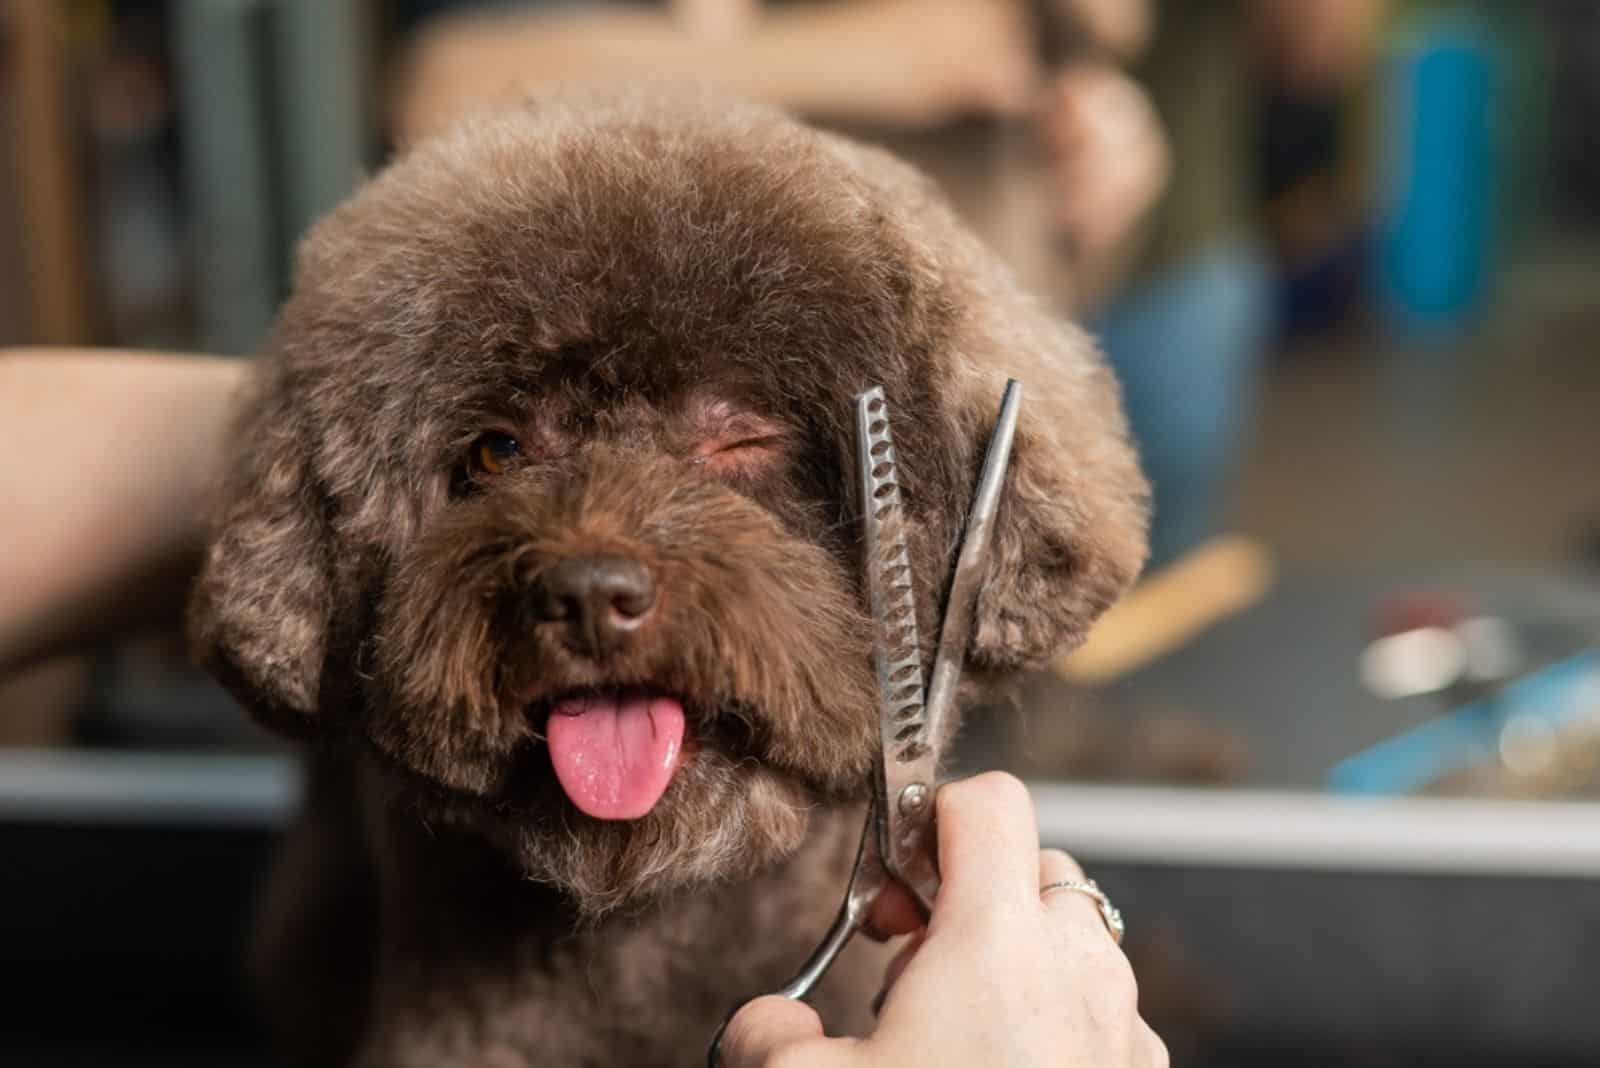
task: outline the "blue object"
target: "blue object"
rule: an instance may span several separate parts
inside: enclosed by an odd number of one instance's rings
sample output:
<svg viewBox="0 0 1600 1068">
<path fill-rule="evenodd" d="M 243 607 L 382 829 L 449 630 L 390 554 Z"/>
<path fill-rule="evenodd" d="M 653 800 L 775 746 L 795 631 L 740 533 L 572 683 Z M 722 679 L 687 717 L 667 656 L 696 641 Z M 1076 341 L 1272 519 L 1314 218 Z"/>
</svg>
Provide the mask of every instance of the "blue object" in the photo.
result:
<svg viewBox="0 0 1600 1068">
<path fill-rule="evenodd" d="M 1476 19 L 1461 14 L 1424 17 L 1407 33 L 1387 63 L 1384 116 L 1385 150 L 1380 180 L 1384 195 L 1378 246 L 1378 281 L 1382 303 L 1395 325 L 1409 332 L 1447 332 L 1470 321 L 1484 306 L 1494 259 L 1498 154 L 1494 127 L 1499 98 L 1499 65 L 1488 34 Z"/>
<path fill-rule="evenodd" d="M 1262 356 L 1273 327 L 1273 285 L 1263 252 L 1246 241 L 1217 241 L 1126 293 L 1092 325 L 1121 383 L 1132 431 L 1155 496 L 1150 539 L 1152 567 L 1164 563 L 1214 534 L 1226 510 L 1226 492 L 1252 411 Z"/>
<path fill-rule="evenodd" d="M 1388 795 L 1414 792 L 1452 773 L 1495 760 L 1501 728 L 1511 716 L 1531 715 L 1557 726 L 1591 710 L 1595 688 L 1600 685 L 1600 651 L 1589 651 L 1555 663 L 1512 682 L 1495 695 L 1468 704 L 1452 712 L 1378 744 L 1335 765 L 1328 774 L 1327 785 L 1335 792 L 1366 795 Z"/>
</svg>

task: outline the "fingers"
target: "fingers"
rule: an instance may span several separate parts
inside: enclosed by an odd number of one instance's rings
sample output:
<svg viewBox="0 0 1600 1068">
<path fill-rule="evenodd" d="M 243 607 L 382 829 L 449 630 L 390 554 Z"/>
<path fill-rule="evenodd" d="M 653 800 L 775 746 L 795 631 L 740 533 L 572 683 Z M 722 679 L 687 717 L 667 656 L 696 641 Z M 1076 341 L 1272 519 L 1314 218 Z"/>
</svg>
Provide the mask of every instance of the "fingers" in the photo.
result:
<svg viewBox="0 0 1600 1068">
<path fill-rule="evenodd" d="M 1056 882 L 1067 881 L 1082 881 L 1085 877 L 1083 869 L 1070 855 L 1059 849 L 1046 849 L 1040 852 L 1039 867 L 1040 887 Z"/>
<path fill-rule="evenodd" d="M 1139 1016 L 1137 983 L 1128 960 L 1113 941 L 1093 897 L 1064 890 L 1041 902 L 1041 883 L 1082 881 L 1083 870 L 1060 850 L 1040 850 L 1033 804 L 1021 782 L 1006 774 L 989 774 L 945 785 L 935 797 L 942 882 L 928 928 L 903 947 L 885 975 L 886 1002 L 874 1036 L 855 1048 L 812 1038 L 781 1049 L 786 1065 L 807 1064 L 813 1053 L 841 1058 L 837 1063 L 859 1064 L 883 1051 L 887 1064 L 938 1063 L 1099 1064 L 1141 1068 L 1167 1068 L 1165 1049 Z"/>
<path fill-rule="evenodd" d="M 816 1012 L 804 1003 L 777 996 L 765 996 L 754 1000 L 743 1006 L 729 1022 L 720 1047 L 720 1063 L 723 1068 L 762 1068 L 783 1048 L 823 1037 L 822 1023 Z"/>
<path fill-rule="evenodd" d="M 1058 76 L 1043 131 L 1053 157 L 1058 205 L 1058 223 L 1090 250 L 1103 251 L 1120 241 L 1159 196 L 1170 174 L 1170 156 L 1160 121 L 1142 90 L 1131 79 L 1112 68 L 1096 64 L 1083 64 L 1068 69 Z"/>
<path fill-rule="evenodd" d="M 873 1003 L 873 1010 L 875 1014 L 879 1012 L 898 980 L 922 946 L 926 939 L 926 930 L 922 929 L 912 935 L 891 960 L 886 969 L 884 982 Z"/>
<path fill-rule="evenodd" d="M 1142 51 L 1149 41 L 1153 26 L 1153 14 L 1149 0 L 1060 0 L 1096 44 L 1124 57 L 1135 57 Z"/>
<path fill-rule="evenodd" d="M 1090 895 L 1076 890 L 1062 889 L 1044 893 L 1043 888 L 1058 882 L 1084 882 L 1086 877 L 1080 865 L 1064 851 L 1050 849 L 1041 852 L 1040 867 L 1041 903 L 1046 913 L 1061 923 L 1070 924 L 1070 934 L 1074 937 L 1098 938 L 1102 934 L 1114 944 L 1116 940 L 1110 931 L 1096 901 Z"/>
<path fill-rule="evenodd" d="M 920 906 L 905 887 L 901 884 L 891 881 L 885 886 L 871 906 L 863 933 L 877 940 L 882 941 L 895 935 L 908 934 L 923 927 L 928 920 Z"/>
<path fill-rule="evenodd" d="M 1135 1038 L 1135 1056 L 1134 1063 L 1141 1068 L 1169 1068 L 1170 1060 L 1169 1053 L 1162 1039 L 1141 1019 L 1138 1025 L 1138 1032 Z"/>
<path fill-rule="evenodd" d="M 1038 900 L 1039 855 L 1037 826 L 1031 797 L 1019 779 L 1005 773 L 993 772 L 942 786 L 935 797 L 942 885 L 932 924 L 976 910 L 1032 907 Z"/>
<path fill-rule="evenodd" d="M 898 951 L 886 969 L 884 986 L 885 990 L 890 990 L 926 940 L 926 931 L 922 930 L 911 936 Z"/>
</svg>

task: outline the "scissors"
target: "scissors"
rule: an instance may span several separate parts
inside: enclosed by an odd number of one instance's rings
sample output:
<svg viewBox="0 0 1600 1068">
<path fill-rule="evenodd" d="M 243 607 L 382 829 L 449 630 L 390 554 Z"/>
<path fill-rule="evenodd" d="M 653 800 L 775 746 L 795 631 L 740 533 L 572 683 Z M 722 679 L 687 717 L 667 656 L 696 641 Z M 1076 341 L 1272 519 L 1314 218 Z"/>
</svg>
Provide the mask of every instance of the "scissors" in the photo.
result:
<svg viewBox="0 0 1600 1068">
<path fill-rule="evenodd" d="M 886 396 L 878 386 L 856 397 L 865 582 L 873 628 L 881 742 L 871 799 L 854 868 L 839 912 L 827 934 L 794 978 L 774 994 L 794 1000 L 806 999 L 856 932 L 862 929 L 874 900 L 891 881 L 903 886 L 927 915 L 939 887 L 934 804 L 940 761 L 950 737 L 952 712 L 972 624 L 974 603 L 980 585 L 1016 427 L 1022 385 L 1011 379 L 1006 386 L 966 525 L 946 604 L 931 676 L 924 685 L 904 509 Z M 721 1042 L 730 1019 L 747 1000 L 728 1014 L 713 1037 L 708 1053 L 708 1068 L 718 1068 Z"/>
</svg>

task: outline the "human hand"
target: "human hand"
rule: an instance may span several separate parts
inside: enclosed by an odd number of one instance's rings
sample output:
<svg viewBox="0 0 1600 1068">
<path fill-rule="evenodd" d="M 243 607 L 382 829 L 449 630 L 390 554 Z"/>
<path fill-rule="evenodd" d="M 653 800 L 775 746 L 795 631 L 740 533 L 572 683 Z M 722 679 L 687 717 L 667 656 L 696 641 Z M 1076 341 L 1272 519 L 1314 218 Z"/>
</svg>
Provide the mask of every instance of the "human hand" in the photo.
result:
<svg viewBox="0 0 1600 1068">
<path fill-rule="evenodd" d="M 1125 58 L 1137 56 L 1145 49 L 1153 30 L 1154 14 L 1149 0 L 1054 0 L 1057 8 L 1074 21 L 1096 45 Z"/>
<path fill-rule="evenodd" d="M 1111 1068 L 1166 1068 L 1166 1048 L 1139 1016 L 1134 976 L 1093 902 L 1083 894 L 1063 891 L 1041 899 L 1040 885 L 1084 877 L 1073 859 L 1058 850 L 1041 851 L 1030 797 L 1015 777 L 994 773 L 943 786 L 936 798 L 942 883 L 927 929 L 919 930 L 891 964 L 877 1030 L 867 1039 L 829 1039 L 810 1006 L 778 997 L 761 998 L 744 1007 L 728 1025 L 721 1051 L 724 1068 L 870 1068 L 877 1065 L 917 1064 L 921 1068 L 964 1068 L 976 1064 Z M 903 894 L 881 900 L 873 913 L 874 926 L 893 932 L 913 931 L 916 914 Z"/>
<path fill-rule="evenodd" d="M 1056 221 L 1062 232 L 1086 255 L 1099 257 L 1121 243 L 1164 191 L 1171 172 L 1171 155 L 1161 123 L 1143 90 L 1114 67 L 1098 63 L 1079 63 L 1064 70 L 1056 79 L 1041 117 L 1043 139 L 1051 164 L 1057 210 Z"/>
<path fill-rule="evenodd" d="M 1313 92 L 1338 91 L 1354 82 L 1371 65 L 1388 5 L 1384 0 L 1254 0 L 1256 42 L 1268 70 L 1290 86 Z"/>
</svg>

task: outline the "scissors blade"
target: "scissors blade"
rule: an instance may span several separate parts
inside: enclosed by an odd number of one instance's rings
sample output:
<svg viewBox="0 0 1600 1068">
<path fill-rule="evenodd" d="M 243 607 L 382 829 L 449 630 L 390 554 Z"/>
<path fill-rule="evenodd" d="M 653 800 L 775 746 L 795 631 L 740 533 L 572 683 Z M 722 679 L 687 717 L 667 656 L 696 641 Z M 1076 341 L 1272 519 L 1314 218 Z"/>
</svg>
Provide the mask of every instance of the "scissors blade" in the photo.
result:
<svg viewBox="0 0 1600 1068">
<path fill-rule="evenodd" d="M 874 657 L 879 689 L 882 750 L 874 780 L 874 793 L 846 895 L 832 927 L 797 975 L 776 994 L 793 999 L 806 999 L 852 936 L 866 923 L 868 911 L 890 877 L 903 884 L 929 911 L 939 884 L 933 817 L 933 796 L 939 761 L 949 733 L 946 724 L 965 653 L 973 608 L 1015 430 L 1021 386 L 1012 380 L 1007 387 L 967 523 L 945 610 L 931 691 L 925 696 L 904 514 L 886 399 L 880 387 L 857 396 L 858 432 L 864 526 L 864 568 L 874 630 Z M 708 1068 L 718 1068 L 721 1042 L 736 1008 L 723 1019 L 708 1048 Z"/>
<path fill-rule="evenodd" d="M 858 446 L 864 526 L 864 571 L 874 634 L 874 659 L 879 693 L 881 750 L 875 787 L 882 859 L 886 869 L 922 899 L 923 908 L 930 908 L 937 882 L 931 819 L 938 754 L 928 733 L 922 664 L 904 508 L 886 398 L 880 386 L 857 397 Z"/>
<path fill-rule="evenodd" d="M 1011 379 L 1006 387 L 970 509 L 947 597 L 932 675 L 924 692 L 909 555 L 905 543 L 905 521 L 887 402 L 880 387 L 857 397 L 858 429 L 865 529 L 865 572 L 875 632 L 874 650 L 879 688 L 882 747 L 877 790 L 884 867 L 930 908 L 939 883 L 932 801 L 941 758 L 951 735 L 952 714 L 973 623 L 973 615 L 1016 429 L 1022 385 Z"/>
<path fill-rule="evenodd" d="M 1016 429 L 1022 391 L 1022 385 L 1014 379 L 1007 382 L 965 526 L 964 533 L 946 601 L 936 656 L 929 683 L 925 709 L 929 745 L 938 753 L 948 744 L 952 728 L 951 716 L 973 625 L 975 602 L 984 576 L 986 556 L 992 539 L 1000 493 L 1003 486 Z"/>
</svg>

